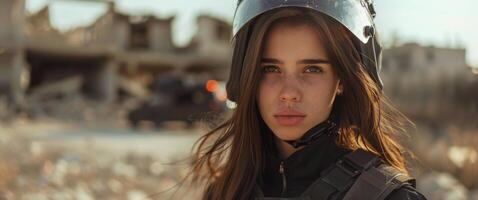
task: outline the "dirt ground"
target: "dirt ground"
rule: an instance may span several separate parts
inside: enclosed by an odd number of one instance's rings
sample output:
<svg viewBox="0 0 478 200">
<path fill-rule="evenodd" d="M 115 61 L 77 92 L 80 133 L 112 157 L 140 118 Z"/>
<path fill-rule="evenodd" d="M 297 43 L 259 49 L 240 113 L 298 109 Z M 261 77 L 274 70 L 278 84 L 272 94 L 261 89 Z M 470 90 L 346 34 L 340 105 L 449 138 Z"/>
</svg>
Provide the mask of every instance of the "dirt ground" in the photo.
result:
<svg viewBox="0 0 478 200">
<path fill-rule="evenodd" d="M 197 128 L 189 129 L 175 127 L 163 130 L 145 129 L 136 130 L 120 125 L 66 122 L 52 119 L 30 120 L 20 118 L 6 123 L 0 123 L 0 200 L 58 200 L 78 199 L 82 200 L 103 199 L 147 200 L 152 199 L 183 199 L 190 200 L 199 199 L 201 187 L 193 187 L 181 182 L 188 172 L 189 163 L 188 156 L 194 143 L 205 130 Z M 425 134 L 431 130 L 419 127 L 420 133 L 415 133 L 411 139 L 413 149 L 418 157 L 417 170 L 413 172 L 416 176 L 418 189 L 430 199 L 447 200 L 478 200 L 478 192 L 475 188 L 477 172 L 477 161 L 476 148 L 471 145 L 478 142 L 475 132 L 463 133 L 453 133 L 459 131 L 452 128 L 444 132 L 450 133 L 440 137 Z"/>
<path fill-rule="evenodd" d="M 188 155 L 194 142 L 200 135 L 201 130 L 165 130 L 161 131 L 147 130 L 138 131 L 125 128 L 118 128 L 87 126 L 50 120 L 32 122 L 32 121 L 17 120 L 8 124 L 0 125 L 0 199 L 33 199 L 37 200 L 50 199 L 66 200 L 71 199 L 125 199 L 129 200 L 144 199 L 195 199 L 197 195 L 184 183 L 180 188 L 182 178 L 188 173 Z"/>
</svg>

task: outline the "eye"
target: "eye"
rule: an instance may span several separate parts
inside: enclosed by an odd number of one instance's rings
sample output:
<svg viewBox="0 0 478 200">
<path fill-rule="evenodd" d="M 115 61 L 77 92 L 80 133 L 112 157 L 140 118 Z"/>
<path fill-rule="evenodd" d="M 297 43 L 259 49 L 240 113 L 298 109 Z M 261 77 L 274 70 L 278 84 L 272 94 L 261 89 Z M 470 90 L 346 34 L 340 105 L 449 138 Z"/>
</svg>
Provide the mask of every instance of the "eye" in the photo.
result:
<svg viewBox="0 0 478 200">
<path fill-rule="evenodd" d="M 277 72 L 275 73 L 280 73 L 280 71 L 279 67 L 271 65 L 265 65 L 267 66 L 263 66 L 262 69 L 262 73 L 272 73 Z"/>
<path fill-rule="evenodd" d="M 304 71 L 306 73 L 319 73 L 323 72 L 323 69 L 321 67 L 317 66 L 307 66 Z"/>
</svg>

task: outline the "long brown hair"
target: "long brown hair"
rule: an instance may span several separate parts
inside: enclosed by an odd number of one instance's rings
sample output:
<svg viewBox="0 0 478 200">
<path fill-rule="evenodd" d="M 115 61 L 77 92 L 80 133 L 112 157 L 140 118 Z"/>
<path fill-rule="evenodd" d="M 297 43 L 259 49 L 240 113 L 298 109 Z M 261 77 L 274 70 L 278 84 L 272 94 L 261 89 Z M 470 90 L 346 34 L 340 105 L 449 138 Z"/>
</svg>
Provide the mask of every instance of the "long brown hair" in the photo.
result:
<svg viewBox="0 0 478 200">
<path fill-rule="evenodd" d="M 337 22 L 330 18 L 309 10 L 289 8 L 263 14 L 240 31 L 234 41 L 234 50 L 231 73 L 227 86 L 228 94 L 230 98 L 235 100 L 237 105 L 231 117 L 216 128 L 201 137 L 195 145 L 194 160 L 192 174 L 194 183 L 201 182 L 208 187 L 202 199 L 249 199 L 255 184 L 261 174 L 264 166 L 265 150 L 270 144 L 271 138 L 270 133 L 264 130 L 266 126 L 259 114 L 256 102 L 257 90 L 261 75 L 258 65 L 262 55 L 262 49 L 264 38 L 271 26 L 277 23 L 299 24 L 309 25 L 317 29 L 319 36 L 324 42 L 333 67 L 343 84 L 343 94 L 336 98 L 337 111 L 341 117 L 339 132 L 336 143 L 343 147 L 351 149 L 363 148 L 379 155 L 383 161 L 403 172 L 407 172 L 402 146 L 397 141 L 397 136 L 405 132 L 401 122 L 408 122 L 404 116 L 392 108 L 363 66 L 357 46 L 350 32 Z"/>
</svg>

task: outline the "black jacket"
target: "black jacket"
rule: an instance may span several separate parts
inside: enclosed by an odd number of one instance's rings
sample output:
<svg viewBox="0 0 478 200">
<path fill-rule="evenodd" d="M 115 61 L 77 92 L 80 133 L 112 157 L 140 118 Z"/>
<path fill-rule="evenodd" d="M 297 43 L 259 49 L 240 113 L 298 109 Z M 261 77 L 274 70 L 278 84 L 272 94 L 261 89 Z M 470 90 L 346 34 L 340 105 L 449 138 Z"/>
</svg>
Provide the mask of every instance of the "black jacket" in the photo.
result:
<svg viewBox="0 0 478 200">
<path fill-rule="evenodd" d="M 324 136 L 315 141 L 311 144 L 297 151 L 284 160 L 280 159 L 276 148 L 269 148 L 267 155 L 267 162 L 261 178 L 258 184 L 265 197 L 298 197 L 316 180 L 320 177 L 321 172 L 333 164 L 340 158 L 352 150 L 342 148 L 335 144 L 335 135 L 330 136 Z M 418 192 L 409 184 L 393 191 L 385 200 L 427 200 L 424 196 Z M 283 176 L 279 172 L 280 162 L 283 162 L 283 170 L 286 181 L 285 191 L 283 191 Z"/>
</svg>

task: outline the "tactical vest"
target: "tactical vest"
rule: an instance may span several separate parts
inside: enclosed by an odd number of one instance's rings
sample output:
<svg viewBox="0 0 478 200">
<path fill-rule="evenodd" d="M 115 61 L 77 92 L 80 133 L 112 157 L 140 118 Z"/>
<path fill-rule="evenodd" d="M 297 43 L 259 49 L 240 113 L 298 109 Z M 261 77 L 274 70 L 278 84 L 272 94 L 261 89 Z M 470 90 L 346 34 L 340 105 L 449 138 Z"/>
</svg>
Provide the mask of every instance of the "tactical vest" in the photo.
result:
<svg viewBox="0 0 478 200">
<path fill-rule="evenodd" d="M 407 175 L 386 164 L 383 164 L 378 156 L 362 149 L 357 149 L 341 158 L 334 164 L 322 172 L 320 177 L 314 182 L 298 197 L 291 198 L 277 197 L 265 197 L 258 186 L 255 187 L 256 200 L 341 200 L 383 200 L 394 190 L 406 185 L 410 185 L 415 187 L 415 180 Z"/>
</svg>

